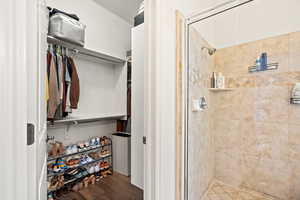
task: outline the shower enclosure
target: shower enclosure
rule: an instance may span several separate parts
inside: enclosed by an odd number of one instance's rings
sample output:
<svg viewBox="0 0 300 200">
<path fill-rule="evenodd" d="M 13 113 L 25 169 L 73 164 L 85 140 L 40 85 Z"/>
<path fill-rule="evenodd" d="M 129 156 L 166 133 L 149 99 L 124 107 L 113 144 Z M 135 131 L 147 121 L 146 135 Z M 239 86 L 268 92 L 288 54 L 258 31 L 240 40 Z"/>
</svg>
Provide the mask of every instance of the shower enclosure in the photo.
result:
<svg viewBox="0 0 300 200">
<path fill-rule="evenodd" d="M 266 0 L 262 1 L 231 1 L 212 8 L 193 16 L 187 20 L 187 51 L 188 65 L 186 73 L 186 95 L 187 110 L 185 118 L 186 124 L 185 170 L 186 184 L 185 190 L 186 200 L 278 200 L 300 200 L 300 106 L 291 101 L 291 95 L 295 84 L 300 82 L 300 14 L 298 10 L 300 6 L 300 2 L 295 0 L 279 1 Z M 216 80 L 212 79 L 214 71 Z M 224 83 L 222 77 L 226 78 Z"/>
</svg>

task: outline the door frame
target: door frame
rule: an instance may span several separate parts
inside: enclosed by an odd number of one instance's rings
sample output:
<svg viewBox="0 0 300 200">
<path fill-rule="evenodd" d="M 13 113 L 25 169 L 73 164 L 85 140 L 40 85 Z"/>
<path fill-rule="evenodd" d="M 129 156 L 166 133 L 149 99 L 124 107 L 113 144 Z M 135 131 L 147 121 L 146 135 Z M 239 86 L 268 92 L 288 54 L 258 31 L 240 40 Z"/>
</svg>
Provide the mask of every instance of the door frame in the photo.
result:
<svg viewBox="0 0 300 200">
<path fill-rule="evenodd" d="M 190 68 L 189 61 L 190 63 L 189 54 L 189 42 L 190 26 L 196 23 L 209 18 L 249 3 L 256 0 L 229 0 L 206 9 L 195 12 L 185 17 L 185 27 L 183 36 L 184 38 L 184 56 L 183 60 L 185 61 L 184 68 L 183 76 L 181 80 L 177 78 L 176 83 L 182 81 L 183 90 L 181 94 L 182 102 L 183 103 L 182 108 L 183 112 L 182 113 L 177 110 L 176 115 L 183 115 L 182 125 L 182 129 L 183 133 L 182 142 L 181 141 L 182 146 L 177 146 L 176 148 L 183 152 L 177 155 L 177 160 L 179 155 L 183 156 L 181 158 L 182 164 L 175 166 L 178 168 L 183 166 L 183 174 L 177 174 L 177 180 L 182 183 L 183 191 L 182 200 L 189 200 L 188 189 L 188 138 L 189 130 L 188 132 L 189 101 L 188 102 L 189 94 L 189 66 Z"/>
<path fill-rule="evenodd" d="M 0 24 L 2 28 L 0 34 L 1 39 L 0 54 L 1 61 L 0 74 L 0 86 L 1 94 L 0 105 L 2 116 L 0 117 L 1 123 L 0 145 L 2 162 L 0 168 L 2 172 L 1 197 L 5 199 L 15 200 L 19 199 L 28 200 L 28 196 L 27 183 L 28 177 L 26 176 L 27 172 L 27 87 L 26 78 L 27 58 L 26 53 L 27 39 L 27 19 L 26 0 L 12 0 L 2 2 L 1 6 L 2 10 L 0 14 Z"/>
</svg>

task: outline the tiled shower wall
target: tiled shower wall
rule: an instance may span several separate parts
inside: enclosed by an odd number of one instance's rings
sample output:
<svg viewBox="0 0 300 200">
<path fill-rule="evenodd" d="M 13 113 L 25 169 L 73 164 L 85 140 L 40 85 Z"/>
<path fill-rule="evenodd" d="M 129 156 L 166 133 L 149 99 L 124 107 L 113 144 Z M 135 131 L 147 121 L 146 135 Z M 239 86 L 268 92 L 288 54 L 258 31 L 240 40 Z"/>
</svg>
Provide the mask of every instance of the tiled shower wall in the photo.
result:
<svg viewBox="0 0 300 200">
<path fill-rule="evenodd" d="M 210 130 L 210 120 L 209 122 L 210 108 L 202 112 L 192 112 L 192 100 L 199 99 L 204 96 L 210 105 L 209 93 L 206 85 L 202 84 L 203 80 L 208 77 L 211 73 L 214 66 L 214 56 L 209 56 L 207 52 L 201 50 L 202 46 L 209 46 L 201 37 L 197 31 L 192 28 L 190 34 L 191 39 L 190 48 L 190 79 L 189 88 L 190 86 L 189 95 L 189 111 L 189 134 L 188 141 L 189 155 L 188 159 L 189 171 L 189 184 L 189 199 L 193 200 L 200 199 L 208 188 L 214 177 L 214 160 L 213 136 Z"/>
<path fill-rule="evenodd" d="M 209 112 L 210 116 L 211 130 L 205 130 L 204 137 L 208 133 L 214 137 L 215 159 L 215 178 L 227 184 L 266 193 L 283 200 L 300 200 L 300 105 L 290 105 L 289 100 L 293 85 L 300 80 L 300 32 L 288 34 L 217 50 L 215 57 L 214 71 L 221 72 L 227 77 L 226 86 L 235 89 L 231 91 L 210 93 Z M 248 67 L 254 64 L 257 57 L 264 52 L 268 52 L 269 62 L 279 62 L 279 70 L 252 73 L 248 73 Z M 208 65 L 202 65 L 201 70 L 207 71 Z"/>
</svg>

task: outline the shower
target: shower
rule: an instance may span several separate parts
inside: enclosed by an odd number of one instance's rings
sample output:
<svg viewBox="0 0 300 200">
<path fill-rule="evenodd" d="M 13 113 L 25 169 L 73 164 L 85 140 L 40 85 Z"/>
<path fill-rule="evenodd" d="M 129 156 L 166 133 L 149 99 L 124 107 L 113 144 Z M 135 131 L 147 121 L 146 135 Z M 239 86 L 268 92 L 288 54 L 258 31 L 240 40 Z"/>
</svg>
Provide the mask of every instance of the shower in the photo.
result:
<svg viewBox="0 0 300 200">
<path fill-rule="evenodd" d="M 212 56 L 214 53 L 215 55 L 216 49 L 214 48 L 209 48 L 204 46 L 200 49 L 203 51 L 203 50 L 207 50 L 209 55 Z"/>
<path fill-rule="evenodd" d="M 184 76 L 184 89 L 182 96 L 184 103 L 184 121 L 183 125 L 184 139 L 184 192 L 185 200 L 214 200 L 218 199 L 235 200 L 254 199 L 267 200 L 300 200 L 300 194 L 300 141 L 299 137 L 300 121 L 300 107 L 293 105 L 290 101 L 294 86 L 300 85 L 300 81 L 295 74 L 300 74 L 300 30 L 293 16 L 300 16 L 298 12 L 292 9 L 300 6 L 300 2 L 287 4 L 280 1 L 270 4 L 271 0 L 261 1 L 237 0 L 207 9 L 187 19 L 188 26 L 185 30 L 185 48 L 186 66 Z M 264 25 L 271 22 L 275 19 L 284 23 L 283 19 L 291 19 L 287 28 L 275 23 L 273 27 Z M 264 13 L 264 8 L 268 8 L 267 14 L 268 18 L 261 20 L 261 16 L 254 13 Z M 265 66 L 277 66 L 265 72 L 260 68 L 263 62 Z M 291 9 L 284 12 L 279 10 L 286 5 Z M 277 9 L 277 14 L 271 9 Z M 183 66 L 179 63 L 179 70 Z M 268 58 L 265 62 L 263 58 Z"/>
</svg>

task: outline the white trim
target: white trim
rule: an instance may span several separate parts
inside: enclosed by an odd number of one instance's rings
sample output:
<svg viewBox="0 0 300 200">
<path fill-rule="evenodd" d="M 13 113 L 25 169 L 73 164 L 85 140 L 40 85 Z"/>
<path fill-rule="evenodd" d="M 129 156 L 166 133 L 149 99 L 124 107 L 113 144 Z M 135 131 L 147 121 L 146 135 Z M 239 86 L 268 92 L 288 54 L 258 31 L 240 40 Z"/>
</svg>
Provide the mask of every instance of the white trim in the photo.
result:
<svg viewBox="0 0 300 200">
<path fill-rule="evenodd" d="M 184 61 L 185 65 L 183 73 L 183 98 L 183 103 L 184 115 L 182 125 L 184 131 L 183 132 L 183 137 L 182 135 L 183 140 L 182 144 L 184 145 L 182 146 L 183 152 L 183 157 L 182 161 L 184 162 L 183 165 L 183 184 L 182 184 L 184 188 L 183 189 L 184 200 L 188 200 L 188 90 L 189 64 L 189 26 L 188 21 L 186 18 L 185 24 L 184 45 L 185 49 L 184 50 Z"/>
<path fill-rule="evenodd" d="M 156 171 L 155 164 L 156 166 L 155 157 L 156 157 L 155 152 L 155 134 L 150 134 L 155 132 L 152 122 L 152 120 L 155 116 L 155 112 L 152 108 L 153 103 L 151 102 L 155 101 L 155 96 L 152 89 L 155 83 L 155 77 L 151 76 L 152 73 L 154 73 L 154 68 L 150 67 L 155 65 L 156 61 L 155 48 L 155 44 L 151 41 L 155 41 L 156 33 L 155 35 L 156 27 L 156 6 L 154 1 L 150 0 L 145 0 L 145 29 L 146 37 L 145 60 L 145 69 L 144 73 L 145 81 L 145 97 L 144 96 L 145 102 L 144 114 L 145 112 L 144 121 L 144 125 L 145 135 L 147 138 L 147 142 L 144 153 L 145 157 L 144 164 L 145 173 L 144 186 L 144 200 L 151 200 L 155 199 L 156 193 L 155 175 Z"/>
<path fill-rule="evenodd" d="M 207 9 L 202 10 L 198 12 L 195 12 L 187 16 L 187 21 L 188 25 L 198 22 L 202 20 L 226 11 L 234 8 L 248 3 L 253 1 L 255 0 L 230 0 L 216 5 Z"/>
<path fill-rule="evenodd" d="M 26 0 L 11 0 L 1 2 L 0 25 L 2 27 L 0 33 L 0 88 L 1 93 L 0 104 L 0 109 L 2 114 L 0 118 L 1 123 L 0 146 L 0 152 L 2 161 L 0 166 L 1 176 L 0 191 L 1 199 L 14 200 L 27 200 L 27 161 L 26 148 L 27 150 L 26 137 L 26 87 L 26 26 Z"/>
</svg>

